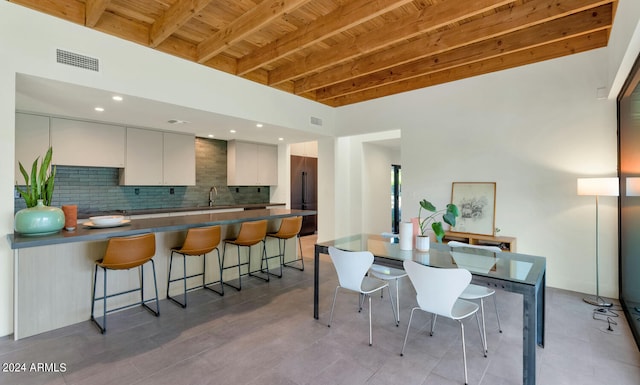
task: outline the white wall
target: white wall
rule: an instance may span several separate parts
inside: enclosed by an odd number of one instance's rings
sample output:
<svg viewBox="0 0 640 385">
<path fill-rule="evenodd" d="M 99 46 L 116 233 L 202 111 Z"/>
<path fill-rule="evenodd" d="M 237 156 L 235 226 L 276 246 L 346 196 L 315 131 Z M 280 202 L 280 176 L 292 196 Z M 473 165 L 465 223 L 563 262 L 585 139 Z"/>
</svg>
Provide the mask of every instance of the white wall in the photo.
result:
<svg viewBox="0 0 640 385">
<path fill-rule="evenodd" d="M 576 178 L 591 175 L 616 175 L 616 101 L 596 99 L 596 89 L 607 84 L 607 51 L 603 49 L 572 56 L 420 90 L 341 109 L 338 116 L 338 131 L 358 125 L 380 130 L 398 127 L 402 130 L 403 217 L 416 216 L 420 199 L 427 198 L 440 208 L 450 201 L 451 183 L 455 181 L 497 181 L 496 225 L 502 229 L 502 234 L 518 237 L 518 251 L 547 257 L 549 286 L 593 293 L 595 287 L 594 198 L 576 196 Z M 617 245 L 616 198 L 601 198 L 600 213 L 601 291 L 604 295 L 617 297 Z"/>
</svg>

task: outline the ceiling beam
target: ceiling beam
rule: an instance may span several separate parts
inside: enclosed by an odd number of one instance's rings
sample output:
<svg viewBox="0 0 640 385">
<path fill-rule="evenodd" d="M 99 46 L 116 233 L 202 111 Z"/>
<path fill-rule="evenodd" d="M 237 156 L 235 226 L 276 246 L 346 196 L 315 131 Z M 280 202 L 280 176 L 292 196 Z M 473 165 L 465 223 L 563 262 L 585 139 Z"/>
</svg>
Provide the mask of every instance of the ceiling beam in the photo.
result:
<svg viewBox="0 0 640 385">
<path fill-rule="evenodd" d="M 95 27 L 103 13 L 104 13 L 110 1 L 111 0 L 86 0 L 85 5 L 85 25 L 88 27 Z"/>
<path fill-rule="evenodd" d="M 427 34 L 404 44 L 400 44 L 387 50 L 374 52 L 368 55 L 364 55 L 353 61 L 308 76 L 295 82 L 295 94 L 304 93 L 344 81 L 379 71 L 422 58 L 432 56 L 456 48 L 516 31 L 525 29 L 541 23 L 560 18 L 576 13 L 573 8 L 577 8 L 583 11 L 605 4 L 611 4 L 612 0 L 605 1 L 599 0 L 565 0 L 561 2 L 554 0 L 535 0 L 524 4 L 512 7 L 508 9 L 464 24 L 458 27 L 449 29 L 436 33 Z"/>
<path fill-rule="evenodd" d="M 213 0 L 178 0 L 163 13 L 150 27 L 149 45 L 154 48 L 162 43 L 166 39 L 180 28 L 209 4 Z"/>
<path fill-rule="evenodd" d="M 601 30 L 610 29 L 613 21 L 613 6 L 609 4 L 597 8 L 534 26 L 526 30 L 521 30 L 427 57 L 353 79 L 348 80 L 317 90 L 317 101 L 335 98 L 339 96 L 404 80 L 436 72 L 525 50 Z"/>
<path fill-rule="evenodd" d="M 325 15 L 314 20 L 304 27 L 294 31 L 257 49 L 253 52 L 239 59 L 238 64 L 238 75 L 243 75 L 258 68 L 269 64 L 283 57 L 301 50 L 320 41 L 340 33 L 348 29 L 377 17 L 392 10 L 412 2 L 414 0 L 380 0 L 376 1 L 366 0 L 357 0 L 344 5 Z"/>
<path fill-rule="evenodd" d="M 48 0 L 10 0 L 8 1 L 41 12 L 81 25 L 85 25 L 85 7 L 83 3 L 75 0 L 66 0 L 62 1 Z"/>
<path fill-rule="evenodd" d="M 485 60 L 403 81 L 342 96 L 324 101 L 323 103 L 335 107 L 342 106 L 422 88 L 480 75 L 543 61 L 607 46 L 608 30 L 602 30 L 588 35 L 575 37 L 571 39 L 560 41 L 507 55 Z"/>
<path fill-rule="evenodd" d="M 241 40 L 285 14 L 305 4 L 312 0 L 265 0 L 236 19 L 228 26 L 198 44 L 198 62 L 203 63 L 225 50 L 231 45 Z"/>
<path fill-rule="evenodd" d="M 476 0 L 471 5 L 467 2 L 451 1 L 436 3 L 426 8 L 420 13 L 406 15 L 408 16 L 387 23 L 385 27 L 353 38 L 322 51 L 312 53 L 303 59 L 279 67 L 270 72 L 269 85 L 274 85 L 289 80 L 294 80 L 300 77 L 352 59 L 356 57 L 385 47 L 433 30 L 444 27 L 450 24 L 494 9 L 514 1 L 510 0 L 499 1 L 493 0 Z"/>
</svg>

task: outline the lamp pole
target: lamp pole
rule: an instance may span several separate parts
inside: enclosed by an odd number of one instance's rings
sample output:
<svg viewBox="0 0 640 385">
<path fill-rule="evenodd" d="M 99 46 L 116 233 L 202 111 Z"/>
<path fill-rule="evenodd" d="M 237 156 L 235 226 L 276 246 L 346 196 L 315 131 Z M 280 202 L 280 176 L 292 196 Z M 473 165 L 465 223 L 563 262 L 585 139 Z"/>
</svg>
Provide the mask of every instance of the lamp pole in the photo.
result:
<svg viewBox="0 0 640 385">
<path fill-rule="evenodd" d="M 598 206 L 599 200 L 599 196 L 595 194 L 596 206 L 596 255 L 596 293 L 595 297 L 586 297 L 582 300 L 587 303 L 599 307 L 611 307 L 612 303 L 605 301 L 599 294 L 599 215 L 598 217 L 599 210 Z"/>
</svg>

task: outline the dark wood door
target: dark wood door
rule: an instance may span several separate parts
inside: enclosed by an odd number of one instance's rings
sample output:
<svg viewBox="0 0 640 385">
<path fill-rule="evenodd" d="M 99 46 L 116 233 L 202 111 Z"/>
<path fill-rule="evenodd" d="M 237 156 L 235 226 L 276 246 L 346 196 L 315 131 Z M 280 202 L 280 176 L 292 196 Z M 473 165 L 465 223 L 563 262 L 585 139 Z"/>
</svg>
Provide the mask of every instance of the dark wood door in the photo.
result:
<svg viewBox="0 0 640 385">
<path fill-rule="evenodd" d="M 317 158 L 296 156 L 291 156 L 291 209 L 313 210 L 317 212 Z M 307 235 L 314 234 L 317 229 L 317 215 L 303 216 L 303 221 L 301 235 Z"/>
</svg>

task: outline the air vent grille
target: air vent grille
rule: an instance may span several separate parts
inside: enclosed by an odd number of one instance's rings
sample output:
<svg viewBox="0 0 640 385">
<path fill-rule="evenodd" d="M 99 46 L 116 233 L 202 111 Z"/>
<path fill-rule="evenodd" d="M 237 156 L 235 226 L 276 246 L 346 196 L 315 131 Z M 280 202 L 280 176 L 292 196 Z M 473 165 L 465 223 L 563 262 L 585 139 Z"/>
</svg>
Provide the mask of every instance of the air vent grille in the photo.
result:
<svg viewBox="0 0 640 385">
<path fill-rule="evenodd" d="M 60 49 L 56 49 L 57 62 L 59 63 L 69 65 L 94 71 L 99 73 L 99 61 L 98 59 L 67 51 Z"/>
<path fill-rule="evenodd" d="M 320 118 L 315 117 L 311 116 L 310 118 L 310 122 L 312 125 L 321 126 L 322 126 L 322 119 Z"/>
</svg>

